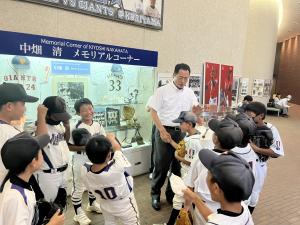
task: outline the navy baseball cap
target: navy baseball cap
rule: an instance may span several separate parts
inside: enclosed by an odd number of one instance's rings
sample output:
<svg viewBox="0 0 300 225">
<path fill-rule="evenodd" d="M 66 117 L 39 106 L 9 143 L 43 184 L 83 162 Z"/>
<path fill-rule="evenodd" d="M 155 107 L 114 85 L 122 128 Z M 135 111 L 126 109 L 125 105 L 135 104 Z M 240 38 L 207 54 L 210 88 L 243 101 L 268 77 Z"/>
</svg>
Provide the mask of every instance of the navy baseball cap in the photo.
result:
<svg viewBox="0 0 300 225">
<path fill-rule="evenodd" d="M 192 112 L 186 111 L 182 111 L 177 119 L 173 120 L 172 122 L 176 123 L 187 122 L 195 123 L 197 122 L 197 118 L 195 114 Z"/>
<path fill-rule="evenodd" d="M 245 108 L 245 112 L 246 111 L 254 112 L 257 115 L 263 114 L 266 115 L 267 113 L 267 109 L 265 105 L 263 103 L 259 102 L 252 102 L 248 104 L 247 104 Z"/>
<path fill-rule="evenodd" d="M 212 130 L 214 131 L 220 142 L 222 147 L 227 149 L 231 149 L 241 144 L 243 137 L 243 133 L 241 129 L 237 123 L 231 119 L 230 118 L 226 118 L 220 121 L 216 119 L 211 119 L 208 123 L 208 127 Z"/>
<path fill-rule="evenodd" d="M 66 121 L 70 119 L 71 117 L 71 115 L 66 111 L 66 107 L 65 100 L 62 98 L 58 96 L 49 96 L 44 100 L 43 105 L 47 107 L 48 109 L 47 114 L 52 116 L 54 120 L 59 121 Z"/>
<path fill-rule="evenodd" d="M 209 170 L 224 193 L 229 192 L 235 193 L 242 198 L 239 200 L 244 200 L 248 199 L 252 192 L 255 180 L 252 170 L 248 162 L 241 158 L 237 155 L 230 151 L 225 152 L 219 155 L 211 150 L 207 149 L 202 149 L 199 153 L 199 158 L 203 165 Z"/>
<path fill-rule="evenodd" d="M 3 163 L 5 168 L 13 172 L 22 172 L 33 159 L 37 155 L 38 151 L 46 146 L 50 141 L 49 135 L 43 135 L 34 137 L 29 134 L 30 133 L 22 132 L 7 140 L 3 146 L 1 150 L 1 155 Z"/>
<path fill-rule="evenodd" d="M 34 102 L 38 101 L 38 98 L 28 95 L 25 90 L 23 86 L 23 85 L 15 83 L 5 83 L 5 82 L 0 85 L 0 104 L 2 105 L 7 103 L 8 102 L 14 102 L 18 101 L 27 102 Z"/>
</svg>

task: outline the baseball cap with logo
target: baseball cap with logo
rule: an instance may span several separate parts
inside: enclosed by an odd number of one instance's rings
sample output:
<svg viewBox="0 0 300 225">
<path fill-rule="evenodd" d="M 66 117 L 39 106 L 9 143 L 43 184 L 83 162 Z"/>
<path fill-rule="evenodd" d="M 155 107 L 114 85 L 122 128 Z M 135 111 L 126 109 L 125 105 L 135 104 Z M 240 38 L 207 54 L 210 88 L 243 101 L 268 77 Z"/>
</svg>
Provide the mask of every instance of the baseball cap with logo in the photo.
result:
<svg viewBox="0 0 300 225">
<path fill-rule="evenodd" d="M 177 119 L 173 120 L 172 122 L 176 123 L 187 122 L 195 123 L 197 122 L 197 118 L 195 114 L 192 112 L 186 111 L 182 111 Z"/>
<path fill-rule="evenodd" d="M 5 82 L 0 85 L 0 104 L 2 105 L 7 103 L 8 102 L 14 102 L 18 101 L 27 102 L 34 102 L 38 101 L 38 98 L 31 96 L 27 94 L 24 88 L 21 84 L 11 83 L 5 83 Z"/>
<path fill-rule="evenodd" d="M 33 158 L 37 156 L 38 151 L 46 146 L 50 141 L 49 135 L 44 135 L 33 137 L 28 133 L 22 132 L 7 140 L 3 146 L 1 150 L 1 155 L 3 163 L 6 169 L 10 170 L 12 172 L 19 173 L 25 170 L 27 166 L 32 160 Z"/>
<path fill-rule="evenodd" d="M 43 105 L 47 107 L 48 109 L 47 114 L 52 116 L 53 119 L 57 121 L 66 121 L 70 119 L 71 117 L 71 115 L 66 111 L 66 107 L 65 100 L 62 98 L 58 96 L 49 96 L 44 100 Z"/>
<path fill-rule="evenodd" d="M 219 186 L 221 188 L 225 195 L 230 193 L 234 194 L 234 201 L 240 201 L 248 199 L 252 192 L 253 187 L 255 179 L 250 166 L 248 162 L 241 158 L 237 155 L 230 151 L 225 152 L 219 155 L 212 151 L 208 149 L 204 149 L 199 152 L 199 158 L 202 163 L 210 172 L 215 179 Z"/>
<path fill-rule="evenodd" d="M 208 123 L 209 128 L 214 131 L 222 147 L 226 149 L 231 149 L 241 144 L 243 137 L 243 133 L 240 127 L 239 126 L 236 122 L 229 118 L 226 118 L 220 121 L 216 119 L 211 119 Z"/>
</svg>

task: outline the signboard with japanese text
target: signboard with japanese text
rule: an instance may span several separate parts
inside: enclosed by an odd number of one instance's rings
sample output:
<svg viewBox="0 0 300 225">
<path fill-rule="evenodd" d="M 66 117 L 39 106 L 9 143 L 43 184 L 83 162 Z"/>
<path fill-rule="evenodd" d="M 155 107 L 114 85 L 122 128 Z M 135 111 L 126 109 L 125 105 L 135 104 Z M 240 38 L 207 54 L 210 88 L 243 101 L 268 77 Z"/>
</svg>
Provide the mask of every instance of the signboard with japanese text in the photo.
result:
<svg viewBox="0 0 300 225">
<path fill-rule="evenodd" d="M 108 19 L 140 26 L 155 29 L 162 29 L 163 19 L 163 0 L 24 0 L 26 1 L 50 6 L 60 8 L 67 10 L 74 11 L 79 13 L 91 15 Z"/>
<path fill-rule="evenodd" d="M 86 42 L 44 36 L 20 33 L 4 31 L 0 31 L 1 40 L 0 43 L 0 54 L 4 54 L 30 56 L 74 60 L 85 61 L 102 62 L 122 64 L 157 67 L 158 52 L 123 47 Z"/>
<path fill-rule="evenodd" d="M 155 68 L 157 64 L 157 52 L 148 51 L 111 46 L 81 42 L 41 36 L 0 31 L 1 38 L 0 45 L 0 82 L 18 83 L 23 85 L 27 93 L 39 98 L 39 102 L 26 104 L 26 120 L 32 122 L 36 120 L 36 108 L 47 97 L 53 95 L 58 95 L 65 99 L 67 105 L 67 109 L 71 115 L 75 116 L 74 103 L 79 99 L 85 97 L 90 99 L 97 110 L 97 119 L 109 126 L 119 126 L 120 122 L 120 115 L 110 112 L 109 114 L 100 110 L 107 107 L 116 109 L 120 108 L 124 105 L 131 104 L 135 105 L 136 113 L 140 112 L 144 115 L 144 106 L 147 100 L 153 93 L 155 78 Z M 96 54 L 99 58 L 91 58 L 91 55 L 82 55 L 76 56 L 78 49 L 84 51 L 82 45 L 103 46 L 102 50 L 97 50 Z M 111 60 L 113 59 L 107 56 L 108 53 L 119 55 L 119 61 Z M 48 45 L 40 40 L 49 40 Z M 121 59 L 125 54 L 130 59 Z M 101 52 L 106 55 L 101 58 Z M 149 128 L 152 122 L 149 119 Z M 110 52 L 113 48 L 115 53 Z M 72 44 L 74 47 L 67 46 Z"/>
</svg>

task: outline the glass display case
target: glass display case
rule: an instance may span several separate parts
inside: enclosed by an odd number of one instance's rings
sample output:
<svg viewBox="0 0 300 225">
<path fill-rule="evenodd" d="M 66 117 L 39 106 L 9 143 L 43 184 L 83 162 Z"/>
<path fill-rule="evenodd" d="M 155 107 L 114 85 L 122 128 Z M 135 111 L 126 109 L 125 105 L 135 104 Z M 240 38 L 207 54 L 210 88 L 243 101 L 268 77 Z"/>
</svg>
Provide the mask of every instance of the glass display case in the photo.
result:
<svg viewBox="0 0 300 225">
<path fill-rule="evenodd" d="M 87 62 L 44 58 L 24 56 L 0 55 L 0 66 L 1 70 L 0 75 L 2 82 L 10 82 L 22 84 L 28 93 L 39 98 L 39 102 L 26 104 L 26 124 L 31 125 L 36 119 L 36 108 L 47 96 L 56 95 L 63 97 L 66 102 L 68 111 L 72 116 L 71 123 L 76 123 L 79 118 L 75 113 L 73 106 L 76 100 L 85 97 L 89 98 L 93 102 L 95 111 L 94 120 L 100 122 L 107 132 L 114 132 L 124 147 L 129 147 L 150 143 L 151 131 L 151 123 L 150 114 L 146 112 L 145 105 L 149 97 L 153 94 L 155 73 L 155 67 L 150 67 L 94 62 Z"/>
</svg>

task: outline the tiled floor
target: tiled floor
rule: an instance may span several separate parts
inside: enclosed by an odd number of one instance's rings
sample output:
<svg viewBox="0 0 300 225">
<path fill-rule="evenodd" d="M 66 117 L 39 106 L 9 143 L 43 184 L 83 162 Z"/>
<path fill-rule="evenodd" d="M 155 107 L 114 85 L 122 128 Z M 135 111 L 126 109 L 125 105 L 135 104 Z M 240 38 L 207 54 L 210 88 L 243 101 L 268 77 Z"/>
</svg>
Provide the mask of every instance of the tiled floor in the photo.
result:
<svg viewBox="0 0 300 225">
<path fill-rule="evenodd" d="M 256 225 L 300 225 L 300 140 L 300 106 L 294 105 L 290 110 L 290 117 L 286 118 L 271 116 L 266 119 L 278 128 L 283 141 L 285 152 L 285 157 L 270 160 L 268 164 L 268 174 L 259 204 L 255 210 L 253 215 L 254 221 Z M 171 206 L 162 198 L 162 210 L 158 212 L 153 210 L 150 204 L 150 182 L 147 175 L 142 175 L 144 176 L 135 177 L 135 194 L 139 208 L 141 219 L 141 225 L 150 225 L 154 223 L 165 222 L 167 221 L 171 208 Z M 76 225 L 72 218 L 74 213 L 71 205 L 70 204 L 66 214 L 66 225 Z M 88 214 L 93 221 L 92 224 L 100 225 L 104 224 L 102 215 Z"/>
</svg>

